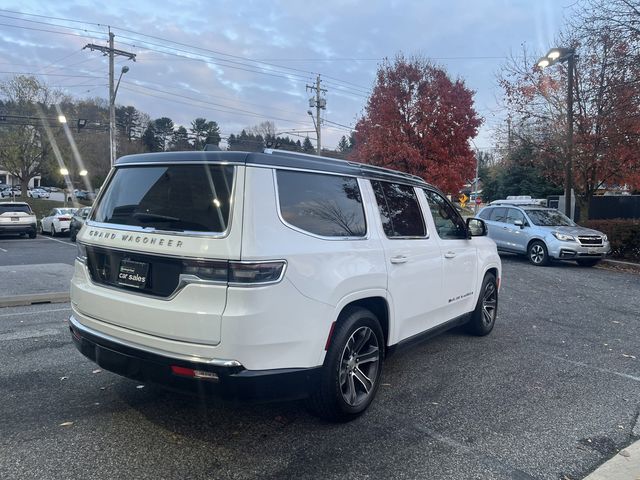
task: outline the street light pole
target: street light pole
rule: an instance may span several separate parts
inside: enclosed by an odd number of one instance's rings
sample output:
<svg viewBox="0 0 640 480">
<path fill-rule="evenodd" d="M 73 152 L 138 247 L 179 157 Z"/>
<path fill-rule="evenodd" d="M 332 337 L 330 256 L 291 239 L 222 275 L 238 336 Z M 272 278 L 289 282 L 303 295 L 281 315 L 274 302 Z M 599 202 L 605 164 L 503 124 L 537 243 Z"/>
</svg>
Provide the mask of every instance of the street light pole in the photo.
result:
<svg viewBox="0 0 640 480">
<path fill-rule="evenodd" d="M 567 137 L 566 141 L 567 147 L 567 156 L 565 164 L 565 215 L 573 219 L 572 210 L 572 200 L 571 196 L 573 187 L 572 170 L 573 160 L 572 162 L 573 150 L 573 77 L 575 65 L 575 54 L 572 52 L 568 59 L 567 65 L 568 69 L 567 107 Z"/>
<path fill-rule="evenodd" d="M 110 165 L 112 168 L 115 162 L 116 153 L 115 130 L 115 102 L 114 79 L 114 57 L 113 53 L 114 49 L 114 34 L 109 30 L 109 97 L 110 101 L 109 108 L 109 129 L 110 151 Z"/>
<path fill-rule="evenodd" d="M 567 77 L 567 121 L 566 144 L 565 179 L 565 187 L 564 191 L 565 201 L 565 213 L 568 217 L 573 218 L 572 211 L 572 200 L 571 196 L 573 188 L 572 170 L 573 166 L 573 96 L 574 80 L 575 60 L 576 58 L 575 49 L 559 48 L 553 48 L 548 52 L 546 56 L 539 59 L 537 65 L 541 70 L 558 62 L 567 61 L 568 74 Z"/>
</svg>

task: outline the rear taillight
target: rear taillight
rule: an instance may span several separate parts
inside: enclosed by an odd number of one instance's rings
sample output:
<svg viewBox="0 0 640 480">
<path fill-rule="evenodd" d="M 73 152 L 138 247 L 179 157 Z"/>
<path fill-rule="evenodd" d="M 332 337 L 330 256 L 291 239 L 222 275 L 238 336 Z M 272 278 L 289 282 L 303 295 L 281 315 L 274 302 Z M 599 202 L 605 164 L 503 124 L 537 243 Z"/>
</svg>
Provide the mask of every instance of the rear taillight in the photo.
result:
<svg viewBox="0 0 640 480">
<path fill-rule="evenodd" d="M 61 221 L 70 221 L 71 219 L 70 217 L 62 216 L 58 217 L 58 220 Z"/>
<path fill-rule="evenodd" d="M 202 280 L 214 282 L 222 282 L 240 286 L 261 285 L 280 281 L 284 273 L 286 261 L 248 262 L 200 261 L 190 261 L 183 261 L 183 267 L 182 274 L 194 276 Z"/>
<path fill-rule="evenodd" d="M 229 262 L 229 278 L 228 280 L 230 284 L 243 285 L 261 284 L 272 283 L 280 281 L 284 273 L 286 263 L 283 261 L 273 261 L 269 262 Z"/>
<path fill-rule="evenodd" d="M 215 282 L 227 282 L 228 274 L 228 262 L 222 261 L 217 262 L 205 261 L 183 261 L 183 267 L 182 274 L 195 276 L 203 280 Z"/>
</svg>

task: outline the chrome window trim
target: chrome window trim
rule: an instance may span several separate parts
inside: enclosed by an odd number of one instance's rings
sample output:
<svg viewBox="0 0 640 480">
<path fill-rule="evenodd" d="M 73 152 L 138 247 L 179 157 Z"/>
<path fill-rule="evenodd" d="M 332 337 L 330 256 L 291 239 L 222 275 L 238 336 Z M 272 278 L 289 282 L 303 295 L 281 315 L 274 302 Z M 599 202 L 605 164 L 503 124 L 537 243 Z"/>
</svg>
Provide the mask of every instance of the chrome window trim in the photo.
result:
<svg viewBox="0 0 640 480">
<path fill-rule="evenodd" d="M 322 240 L 331 241 L 360 241 L 369 240 L 370 230 L 367 220 L 366 211 L 364 207 L 364 202 L 360 183 L 361 177 L 347 175 L 343 175 L 335 173 L 324 173 L 319 171 L 287 168 L 282 168 L 264 167 L 272 170 L 273 183 L 275 192 L 276 206 L 277 213 L 280 220 L 285 226 L 299 233 Z M 293 225 L 289 223 L 283 218 L 281 210 L 279 194 L 279 189 L 277 177 L 277 170 L 283 170 L 296 171 L 306 173 L 312 173 L 322 175 L 332 175 L 342 177 L 355 178 L 361 195 L 361 202 L 366 231 L 364 236 L 322 236 Z"/>
<path fill-rule="evenodd" d="M 117 168 L 126 168 L 130 166 L 145 166 L 150 167 L 168 165 L 175 165 L 175 162 L 167 162 L 159 163 L 145 163 L 125 164 L 120 167 L 113 168 L 105 181 L 98 197 L 91 208 L 90 217 L 84 221 L 89 227 L 110 228 L 115 230 L 178 236 L 182 236 L 213 239 L 222 239 L 227 238 L 230 234 L 233 223 L 233 212 L 235 208 L 235 200 L 237 185 L 238 169 L 235 167 L 242 164 L 232 163 L 193 162 L 185 162 L 184 165 L 197 164 L 224 165 L 231 165 L 234 167 L 233 172 L 233 182 L 230 194 L 229 216 L 227 222 L 227 228 L 222 232 L 178 231 L 180 232 L 162 230 L 151 227 L 144 227 L 128 225 L 99 222 L 93 220 L 102 199 L 103 194 L 107 189 Z"/>
<path fill-rule="evenodd" d="M 83 332 L 107 341 L 127 347 L 162 356 L 166 358 L 180 360 L 214 366 L 223 367 L 243 367 L 242 363 L 236 360 L 213 358 L 208 358 L 169 352 L 156 348 L 144 346 L 128 341 L 113 337 L 81 324 L 72 314 L 68 320 L 75 328 Z M 145 335 L 153 336 L 154 335 L 146 334 Z M 183 343 L 191 343 L 189 342 L 180 342 Z"/>
</svg>

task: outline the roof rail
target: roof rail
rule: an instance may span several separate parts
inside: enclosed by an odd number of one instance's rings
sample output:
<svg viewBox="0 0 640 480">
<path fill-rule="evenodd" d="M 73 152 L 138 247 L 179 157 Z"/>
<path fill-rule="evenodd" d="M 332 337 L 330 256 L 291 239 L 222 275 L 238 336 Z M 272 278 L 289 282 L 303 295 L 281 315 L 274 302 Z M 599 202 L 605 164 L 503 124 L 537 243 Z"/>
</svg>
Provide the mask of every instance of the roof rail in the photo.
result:
<svg viewBox="0 0 640 480">
<path fill-rule="evenodd" d="M 426 183 L 424 179 L 419 176 L 392 169 L 350 160 L 346 160 L 329 157 L 286 150 L 274 149 L 269 148 L 264 150 L 264 154 L 275 154 L 314 159 L 321 159 L 324 161 L 335 162 L 335 164 L 344 164 L 361 169 L 365 173 L 384 173 L 399 176 L 419 182 Z"/>
</svg>

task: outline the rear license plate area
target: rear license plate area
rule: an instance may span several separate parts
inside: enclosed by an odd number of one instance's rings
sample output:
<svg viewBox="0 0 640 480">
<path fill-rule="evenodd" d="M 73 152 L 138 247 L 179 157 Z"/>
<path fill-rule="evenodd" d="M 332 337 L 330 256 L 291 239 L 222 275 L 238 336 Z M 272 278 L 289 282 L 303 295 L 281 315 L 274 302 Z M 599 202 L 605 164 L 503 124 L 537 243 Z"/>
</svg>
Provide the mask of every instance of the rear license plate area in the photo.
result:
<svg viewBox="0 0 640 480">
<path fill-rule="evenodd" d="M 140 289 L 146 288 L 148 278 L 149 264 L 145 262 L 140 262 L 127 259 L 122 259 L 119 266 L 117 281 L 119 285 Z"/>
</svg>

